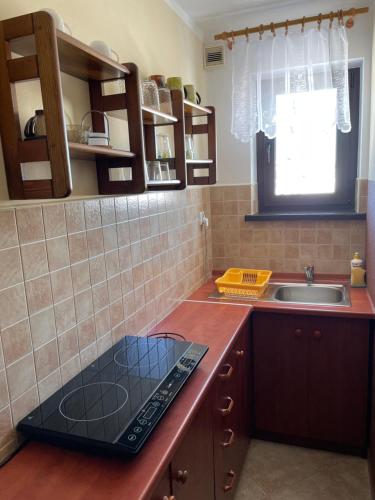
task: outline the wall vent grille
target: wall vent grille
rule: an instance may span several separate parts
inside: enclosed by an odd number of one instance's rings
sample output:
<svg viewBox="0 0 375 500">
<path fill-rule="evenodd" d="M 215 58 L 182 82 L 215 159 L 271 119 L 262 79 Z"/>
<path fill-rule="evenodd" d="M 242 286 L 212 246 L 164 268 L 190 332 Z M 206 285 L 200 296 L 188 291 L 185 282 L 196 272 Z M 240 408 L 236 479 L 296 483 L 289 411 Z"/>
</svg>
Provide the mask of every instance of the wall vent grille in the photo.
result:
<svg viewBox="0 0 375 500">
<path fill-rule="evenodd" d="M 207 69 L 216 68 L 224 65 L 224 45 L 216 45 L 214 46 L 206 46 L 205 48 L 204 67 Z"/>
</svg>

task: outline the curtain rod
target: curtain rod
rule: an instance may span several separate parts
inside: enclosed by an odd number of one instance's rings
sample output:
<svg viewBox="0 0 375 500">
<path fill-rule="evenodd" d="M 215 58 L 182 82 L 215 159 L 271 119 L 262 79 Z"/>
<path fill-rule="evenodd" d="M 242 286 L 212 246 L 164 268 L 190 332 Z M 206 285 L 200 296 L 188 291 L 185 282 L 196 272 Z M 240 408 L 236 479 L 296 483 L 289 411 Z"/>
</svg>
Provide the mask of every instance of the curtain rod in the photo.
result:
<svg viewBox="0 0 375 500">
<path fill-rule="evenodd" d="M 272 23 L 251 28 L 245 28 L 237 31 L 225 32 L 215 35 L 214 40 L 223 40 L 228 41 L 233 39 L 238 36 L 247 36 L 253 33 L 258 33 L 263 34 L 264 31 L 274 31 L 279 28 L 285 28 L 287 31 L 289 26 L 302 24 L 304 27 L 305 23 L 318 22 L 320 26 L 321 21 L 326 20 L 332 21 L 335 17 L 341 20 L 347 16 L 353 17 L 358 14 L 363 14 L 368 13 L 369 9 L 368 7 L 363 7 L 361 8 L 353 8 L 346 10 L 340 10 L 336 12 L 331 11 L 330 13 L 324 14 L 320 14 L 316 16 L 305 17 L 292 20 L 287 20 L 283 22 Z"/>
</svg>

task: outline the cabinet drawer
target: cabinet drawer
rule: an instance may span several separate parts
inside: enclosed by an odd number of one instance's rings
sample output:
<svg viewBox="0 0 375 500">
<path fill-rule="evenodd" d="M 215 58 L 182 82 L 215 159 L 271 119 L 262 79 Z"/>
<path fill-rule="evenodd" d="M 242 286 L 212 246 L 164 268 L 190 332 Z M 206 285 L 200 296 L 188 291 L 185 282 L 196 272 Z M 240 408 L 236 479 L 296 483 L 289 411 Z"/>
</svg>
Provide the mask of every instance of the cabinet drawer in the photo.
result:
<svg viewBox="0 0 375 500">
<path fill-rule="evenodd" d="M 244 328 L 233 348 L 224 361 L 218 374 L 215 389 L 214 420 L 214 440 L 216 483 L 216 499 L 233 499 L 234 494 L 248 446 L 250 422 L 249 417 L 250 413 L 249 408 L 250 387 L 249 380 L 249 332 Z"/>
</svg>

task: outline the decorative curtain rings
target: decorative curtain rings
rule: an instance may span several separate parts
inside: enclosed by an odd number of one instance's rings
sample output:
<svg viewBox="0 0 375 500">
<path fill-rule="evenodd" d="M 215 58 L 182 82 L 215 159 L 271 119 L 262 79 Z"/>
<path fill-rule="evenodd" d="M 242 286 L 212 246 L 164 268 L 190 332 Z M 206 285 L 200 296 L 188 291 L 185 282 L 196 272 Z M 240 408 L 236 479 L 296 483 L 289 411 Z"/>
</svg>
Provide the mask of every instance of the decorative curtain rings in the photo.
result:
<svg viewBox="0 0 375 500">
<path fill-rule="evenodd" d="M 262 23 L 259 27 L 259 40 L 262 40 L 264 32 L 264 26 Z"/>
<path fill-rule="evenodd" d="M 334 17 L 334 13 L 335 12 L 331 11 L 329 17 L 329 29 L 332 29 Z"/>
<path fill-rule="evenodd" d="M 305 18 L 306 20 L 305 15 L 302 20 L 301 34 L 302 33 L 304 33 L 305 29 L 305 21 L 306 23 Z"/>
<path fill-rule="evenodd" d="M 274 37 L 276 36 L 275 27 L 273 22 L 272 21 L 270 25 L 271 29 L 271 32 Z"/>
<path fill-rule="evenodd" d="M 289 21 L 288 18 L 285 22 L 285 36 L 289 35 L 288 34 L 289 26 Z"/>
<path fill-rule="evenodd" d="M 317 25 L 318 23 L 318 29 L 320 32 L 321 28 L 322 18 L 322 14 L 320 13 L 318 16 Z"/>
<path fill-rule="evenodd" d="M 245 34 L 247 42 L 249 42 L 249 29 L 250 28 L 246 27 Z"/>
</svg>

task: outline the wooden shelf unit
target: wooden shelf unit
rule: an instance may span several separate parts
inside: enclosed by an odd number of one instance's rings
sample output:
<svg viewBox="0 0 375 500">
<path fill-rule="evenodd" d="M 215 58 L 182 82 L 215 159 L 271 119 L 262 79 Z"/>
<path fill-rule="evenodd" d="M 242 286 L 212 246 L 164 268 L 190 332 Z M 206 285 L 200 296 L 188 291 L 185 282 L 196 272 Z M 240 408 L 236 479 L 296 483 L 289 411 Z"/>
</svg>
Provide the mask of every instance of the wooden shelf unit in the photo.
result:
<svg viewBox="0 0 375 500">
<path fill-rule="evenodd" d="M 172 116 L 141 104 L 139 72 L 136 65 L 132 63 L 121 64 L 104 56 L 87 45 L 55 28 L 54 19 L 46 12 L 40 11 L 0 22 L 0 95 L 2 106 L 0 117 L 0 127 L 9 195 L 10 199 L 45 198 L 62 198 L 70 195 L 73 190 L 70 159 L 95 160 L 100 194 L 138 194 L 146 190 L 175 189 L 185 189 L 187 184 L 213 184 L 216 180 L 216 160 L 215 115 L 214 108 L 201 106 L 185 100 L 181 91 L 171 90 L 172 106 Z M 130 151 L 68 142 L 65 127 L 61 78 L 61 72 L 88 82 L 89 86 L 91 109 L 123 116 L 124 109 L 128 123 Z M 23 140 L 18 114 L 14 87 L 17 82 L 40 79 L 47 135 L 33 140 Z M 156 160 L 156 127 L 168 125 L 173 127 L 175 157 L 168 160 L 176 171 L 176 180 L 161 183 L 147 182 L 145 166 L 146 160 Z M 185 160 L 185 133 L 198 134 L 208 134 L 208 160 Z M 50 161 L 51 179 L 23 181 L 21 163 Z M 102 82 L 121 79 L 125 81 L 126 92 L 112 95 L 102 95 Z M 111 180 L 111 169 L 124 168 L 131 170 L 130 180 Z M 104 132 L 104 117 L 97 113 L 92 113 L 92 123 L 94 132 Z M 195 169 L 209 167 L 209 175 L 203 178 L 194 176 Z M 193 118 L 207 116 L 207 125 L 193 125 Z"/>
<path fill-rule="evenodd" d="M 188 185 L 207 185 L 216 183 L 216 137 L 215 110 L 212 106 L 204 107 L 194 103 L 185 99 L 184 102 L 185 126 L 185 133 L 192 135 L 207 134 L 208 140 L 208 159 L 200 159 L 186 160 Z M 205 117 L 207 120 L 205 124 L 194 124 L 194 118 Z M 199 170 L 203 170 L 207 171 L 207 175 L 197 175 Z"/>
<path fill-rule="evenodd" d="M 147 161 L 158 160 L 157 156 L 156 139 L 156 126 L 165 125 L 173 125 L 173 133 L 175 157 L 163 160 L 169 162 L 172 167 L 176 170 L 176 180 L 168 182 L 148 182 L 147 185 L 148 190 L 166 190 L 185 189 L 187 184 L 185 156 L 185 137 L 184 133 L 185 127 L 183 93 L 179 90 L 172 90 L 171 95 L 173 116 L 165 115 L 175 119 L 164 123 L 150 123 L 144 120 L 145 153 Z M 164 114 L 153 110 L 156 117 Z"/>
<path fill-rule="evenodd" d="M 104 56 L 78 40 L 56 29 L 52 18 L 48 13 L 41 11 L 0 22 L 0 93 L 3 111 L 0 115 L 0 125 L 9 195 L 11 199 L 40 198 L 62 198 L 72 193 L 72 187 L 70 159 L 96 160 L 99 194 L 140 193 L 146 189 L 144 177 L 144 149 L 138 68 L 133 64 L 122 65 Z M 124 151 L 114 148 L 68 143 L 65 125 L 61 79 L 61 72 L 74 76 L 89 83 L 91 108 L 102 111 L 109 109 L 126 109 L 128 114 L 130 151 Z M 14 83 L 34 79 L 40 80 L 47 136 L 33 140 L 23 140 L 18 115 Z M 22 180 L 21 163 L 50 161 L 51 179 L 27 181 Z M 102 96 L 102 81 L 125 80 L 126 93 L 113 96 Z M 132 180 L 109 182 L 109 168 L 130 167 Z M 92 119 L 94 131 L 102 131 L 101 116 L 93 112 Z M 12 57 L 13 52 L 22 57 Z"/>
</svg>

